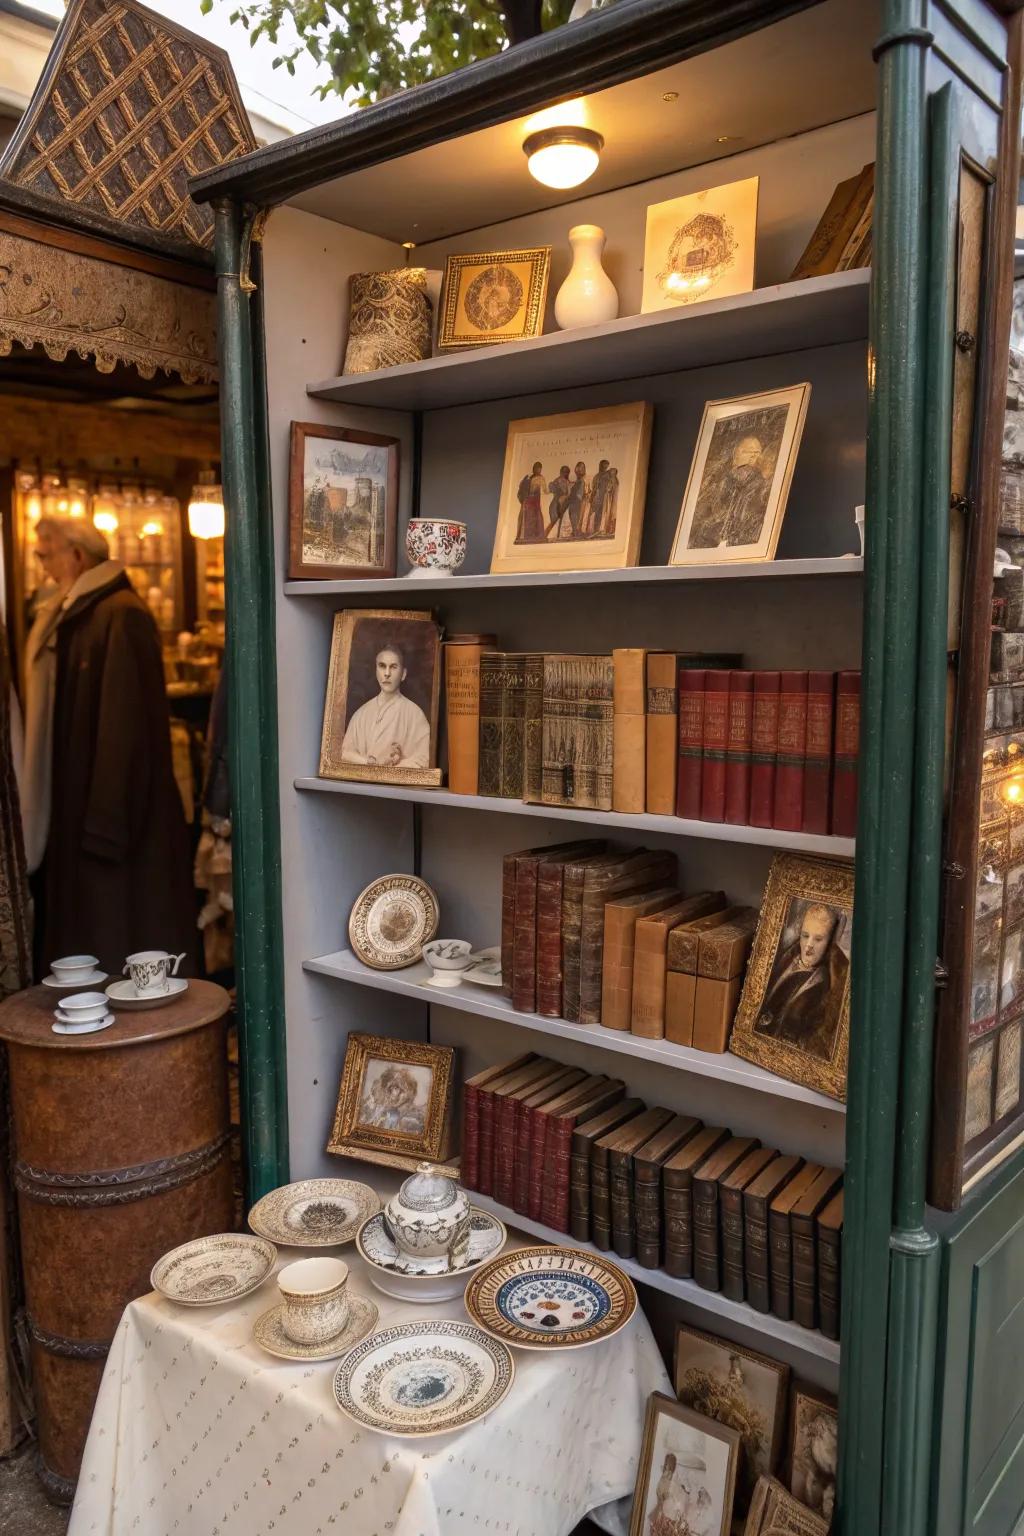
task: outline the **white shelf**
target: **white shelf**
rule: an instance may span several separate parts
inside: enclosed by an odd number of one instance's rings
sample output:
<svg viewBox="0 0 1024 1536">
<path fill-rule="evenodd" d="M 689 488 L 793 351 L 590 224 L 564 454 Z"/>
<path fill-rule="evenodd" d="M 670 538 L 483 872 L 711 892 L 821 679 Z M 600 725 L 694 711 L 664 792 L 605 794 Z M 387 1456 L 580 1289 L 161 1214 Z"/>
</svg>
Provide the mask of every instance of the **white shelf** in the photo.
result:
<svg viewBox="0 0 1024 1536">
<path fill-rule="evenodd" d="M 819 1093 L 775 1075 L 731 1053 L 713 1054 L 659 1040 L 647 1039 L 595 1025 L 584 1025 L 515 1010 L 503 992 L 466 983 L 454 988 L 439 988 L 429 984 L 430 969 L 424 962 L 398 971 L 377 971 L 365 965 L 348 949 L 302 962 L 306 971 L 416 999 L 423 1003 L 447 1007 L 560 1038 L 574 1040 L 599 1049 L 659 1063 L 665 1067 L 715 1079 L 783 1100 L 798 1101 L 832 1115 L 845 1116 L 846 1106 Z"/>
<path fill-rule="evenodd" d="M 818 1332 L 758 1311 L 744 1303 L 737 1303 L 718 1293 L 704 1289 L 692 1280 L 676 1279 L 659 1269 L 648 1269 L 631 1260 L 621 1258 L 613 1252 L 606 1255 L 589 1244 L 576 1242 L 571 1236 L 548 1227 L 499 1204 L 487 1196 L 470 1190 L 471 1202 L 497 1216 L 508 1225 L 560 1246 L 572 1246 L 610 1259 L 627 1273 L 634 1281 L 665 1292 L 715 1316 L 726 1318 L 765 1337 L 783 1342 L 791 1348 L 838 1366 L 840 1359 L 840 1345 Z"/>
<path fill-rule="evenodd" d="M 440 591 L 520 589 L 530 587 L 642 586 L 676 582 L 811 578 L 862 575 L 864 563 L 861 556 L 849 556 L 720 563 L 689 566 L 640 566 L 614 570 L 495 574 L 483 573 L 366 579 L 326 580 L 290 580 L 283 584 L 287 596 L 368 596 L 400 593 L 411 597 Z"/>
<path fill-rule="evenodd" d="M 445 790 L 327 779 L 314 776 L 302 776 L 294 779 L 294 787 L 301 791 L 360 796 L 458 808 L 466 810 L 584 822 L 607 831 L 640 831 L 782 849 L 839 858 L 853 858 L 855 839 L 697 820 L 644 813 L 617 813 L 584 808 L 554 806 L 529 803 L 517 799 L 457 794 Z"/>
<path fill-rule="evenodd" d="M 427 410 L 530 394 L 622 381 L 867 338 L 870 271 L 862 269 L 775 285 L 681 309 L 626 317 L 598 326 L 548 334 L 525 341 L 443 355 L 374 372 L 338 377 L 307 385 L 308 395 L 341 403 L 402 410 Z"/>
</svg>

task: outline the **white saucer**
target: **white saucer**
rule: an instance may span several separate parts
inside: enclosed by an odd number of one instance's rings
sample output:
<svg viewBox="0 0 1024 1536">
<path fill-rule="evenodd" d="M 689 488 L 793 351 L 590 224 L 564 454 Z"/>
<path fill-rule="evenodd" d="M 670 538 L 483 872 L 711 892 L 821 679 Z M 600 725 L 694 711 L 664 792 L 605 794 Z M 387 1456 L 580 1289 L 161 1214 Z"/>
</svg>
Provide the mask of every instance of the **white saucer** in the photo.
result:
<svg viewBox="0 0 1024 1536">
<path fill-rule="evenodd" d="M 130 978 L 119 980 L 112 983 L 105 989 L 107 998 L 115 1007 L 138 1010 L 150 1009 L 162 1006 L 183 994 L 188 986 L 188 978 L 172 977 L 168 979 L 168 988 L 166 992 L 150 996 L 140 996 Z"/>
<path fill-rule="evenodd" d="M 114 1014 L 110 1011 L 101 1018 L 78 1023 L 74 1023 L 58 1009 L 55 1013 L 55 1021 L 51 1027 L 53 1032 L 64 1035 L 83 1035 L 98 1032 L 108 1027 L 115 1022 Z"/>
<path fill-rule="evenodd" d="M 42 985 L 54 989 L 70 992 L 86 989 L 99 984 L 107 980 L 109 974 L 96 969 L 83 978 L 74 982 L 62 982 L 53 975 L 49 975 L 43 979 Z"/>
</svg>

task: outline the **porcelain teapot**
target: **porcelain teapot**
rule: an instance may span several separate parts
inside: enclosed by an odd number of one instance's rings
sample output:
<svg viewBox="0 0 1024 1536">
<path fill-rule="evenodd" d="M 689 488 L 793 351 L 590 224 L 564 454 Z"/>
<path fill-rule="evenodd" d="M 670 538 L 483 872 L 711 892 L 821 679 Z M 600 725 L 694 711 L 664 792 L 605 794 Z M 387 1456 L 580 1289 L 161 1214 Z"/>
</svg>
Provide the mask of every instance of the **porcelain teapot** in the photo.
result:
<svg viewBox="0 0 1024 1536">
<path fill-rule="evenodd" d="M 465 1191 L 453 1180 L 443 1174 L 430 1162 L 423 1162 L 385 1206 L 383 1214 L 385 1226 L 400 1252 L 422 1259 L 447 1259 L 453 1269 L 465 1262 L 470 1228 L 470 1203 Z"/>
</svg>

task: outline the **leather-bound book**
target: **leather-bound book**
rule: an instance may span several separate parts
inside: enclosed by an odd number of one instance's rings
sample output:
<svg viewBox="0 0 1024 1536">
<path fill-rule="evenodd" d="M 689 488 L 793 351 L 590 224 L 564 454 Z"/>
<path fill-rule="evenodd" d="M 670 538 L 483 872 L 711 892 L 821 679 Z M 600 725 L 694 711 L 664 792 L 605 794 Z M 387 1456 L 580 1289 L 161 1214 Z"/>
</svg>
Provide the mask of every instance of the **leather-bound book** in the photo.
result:
<svg viewBox="0 0 1024 1536">
<path fill-rule="evenodd" d="M 729 718 L 729 671 L 709 668 L 705 677 L 703 728 L 701 818 L 706 821 L 723 822 L 725 813 L 726 764 Z"/>
<path fill-rule="evenodd" d="M 678 755 L 676 809 L 677 816 L 692 819 L 700 819 L 701 808 L 704 699 L 706 668 L 680 669 L 678 677 Z"/>
<path fill-rule="evenodd" d="M 604 1083 L 585 1098 L 556 1113 L 549 1114 L 546 1133 L 540 1220 L 550 1228 L 569 1234 L 570 1226 L 571 1145 L 574 1128 L 625 1098 L 625 1084 L 619 1080 L 611 1080 Z"/>
<path fill-rule="evenodd" d="M 770 1204 L 803 1168 L 803 1160 L 800 1156 L 778 1155 L 744 1191 L 744 1261 L 747 1302 L 763 1314 L 771 1312 L 770 1259 L 768 1221 Z"/>
<path fill-rule="evenodd" d="M 678 750 L 678 660 L 675 653 L 650 651 L 647 656 L 646 691 L 646 811 L 652 814 L 672 815 L 675 809 Z"/>
<path fill-rule="evenodd" d="M 521 654 L 484 650 L 480 660 L 480 725 L 478 771 L 478 792 L 481 796 L 522 798 L 525 657 Z"/>
<path fill-rule="evenodd" d="M 561 1074 L 564 1068 L 553 1060 L 548 1062 L 547 1072 L 506 1094 L 494 1097 L 493 1198 L 507 1206 L 513 1205 L 521 1101 L 529 1097 Z"/>
<path fill-rule="evenodd" d="M 817 1219 L 818 1263 L 818 1313 L 820 1330 L 827 1339 L 838 1340 L 840 1336 L 841 1304 L 841 1249 L 844 1193 L 841 1189 L 824 1207 Z"/>
<path fill-rule="evenodd" d="M 541 865 L 550 861 L 563 862 L 585 854 L 592 845 L 585 839 L 569 843 L 558 844 L 541 850 L 527 850 L 515 857 L 515 899 L 513 925 L 512 1004 L 518 1011 L 533 1012 L 536 1006 L 538 873 Z"/>
<path fill-rule="evenodd" d="M 824 212 L 791 276 L 791 280 L 823 275 L 837 270 L 839 261 L 873 196 L 874 180 L 874 162 L 864 167 L 860 173 L 838 184 Z"/>
<path fill-rule="evenodd" d="M 811 1330 L 817 1326 L 817 1217 L 842 1185 L 841 1169 L 825 1168 L 790 1211 L 790 1227 L 792 1251 L 792 1300 L 794 1321 Z"/>
<path fill-rule="evenodd" d="M 779 671 L 756 671 L 754 677 L 752 719 L 752 747 L 749 825 L 770 828 L 773 824 L 779 712 L 780 676 Z"/>
<path fill-rule="evenodd" d="M 448 768 L 448 787 L 453 793 L 475 795 L 478 791 L 480 695 L 480 662 L 484 650 L 494 650 L 495 636 L 488 634 L 451 635 L 444 643 Z"/>
<path fill-rule="evenodd" d="M 591 1241 L 598 1247 L 606 1251 L 612 1248 L 612 1230 L 610 1168 L 610 1152 L 620 1135 L 628 1134 L 629 1128 L 651 1112 L 643 1110 L 640 1116 L 634 1117 L 620 1128 L 595 1140 L 592 1144 L 590 1170 L 591 1196 Z M 639 1143 L 649 1138 L 650 1131 L 642 1131 Z M 649 1125 L 651 1121 L 645 1120 L 645 1125 Z"/>
<path fill-rule="evenodd" d="M 612 651 L 613 677 L 613 757 L 612 810 L 623 813 L 643 813 L 646 802 L 646 649 L 620 648 Z"/>
<path fill-rule="evenodd" d="M 551 1117 L 582 1103 L 610 1081 L 605 1074 L 592 1074 L 583 1078 L 552 1100 L 530 1111 L 530 1166 L 527 1215 L 534 1220 L 540 1220 L 543 1201 L 544 1174 L 547 1154 L 547 1133 Z"/>
<path fill-rule="evenodd" d="M 630 1028 L 633 1034 L 643 1038 L 656 1039 L 663 1038 L 665 1033 L 667 943 L 671 931 L 680 924 L 693 920 L 693 898 L 687 898 L 637 921 L 634 946 Z"/>
<path fill-rule="evenodd" d="M 613 744 L 613 665 L 611 656 L 549 654 L 544 657 L 542 771 L 541 801 L 546 804 L 611 810 L 612 806 Z"/>
<path fill-rule="evenodd" d="M 525 802 L 539 803 L 542 798 L 544 674 L 545 656 L 540 653 L 528 653 L 524 656 L 523 711 L 523 776 L 522 797 Z"/>
<path fill-rule="evenodd" d="M 484 1069 L 464 1082 L 463 1091 L 462 1135 L 460 1157 L 460 1178 L 466 1188 L 478 1190 L 479 1162 L 479 1124 L 481 1094 L 491 1084 L 537 1059 L 534 1053 L 526 1053 L 509 1062 Z"/>
<path fill-rule="evenodd" d="M 502 993 L 511 999 L 512 987 L 515 919 L 516 875 L 517 852 L 504 854 L 502 862 L 501 935 Z"/>
<path fill-rule="evenodd" d="M 807 671 L 782 671 L 780 675 L 780 690 L 778 744 L 773 825 L 780 830 L 800 831 L 802 827 L 803 796 L 807 727 Z"/>
<path fill-rule="evenodd" d="M 639 1098 L 623 1098 L 615 1102 L 599 1114 L 575 1126 L 572 1134 L 570 1173 L 570 1234 L 576 1241 L 589 1242 L 591 1210 L 590 1195 L 590 1164 L 593 1145 L 599 1139 L 608 1135 L 642 1112 L 645 1106 Z"/>
<path fill-rule="evenodd" d="M 744 1192 L 754 1180 L 778 1155 L 774 1149 L 756 1147 L 727 1175 L 719 1182 L 719 1210 L 721 1233 L 721 1292 L 729 1299 L 741 1302 L 745 1297 L 745 1277 L 744 1254 L 745 1235 L 743 1199 Z"/>
<path fill-rule="evenodd" d="M 537 913 L 536 960 L 536 1012 L 546 1017 L 562 1017 L 563 984 L 564 871 L 568 862 L 554 859 L 540 862 L 538 866 L 536 908 Z M 603 840 L 592 840 L 589 844 L 593 857 L 604 851 L 606 845 Z M 581 911 L 581 894 L 577 904 L 577 911 Z"/>
<path fill-rule="evenodd" d="M 737 669 L 729 674 L 729 708 L 726 753 L 724 819 L 728 824 L 743 825 L 749 824 L 752 749 L 753 687 L 754 674 L 750 671 Z"/>
<path fill-rule="evenodd" d="M 699 937 L 692 1040 L 694 1048 L 713 1053 L 725 1053 L 740 995 L 747 962 L 759 919 L 759 912 L 753 908 L 740 908 L 729 921 L 701 933 Z"/>
<path fill-rule="evenodd" d="M 830 825 L 835 673 L 811 670 L 808 674 L 806 750 L 805 757 L 802 828 L 804 832 L 827 835 Z"/>
<path fill-rule="evenodd" d="M 581 978 L 581 941 L 584 882 L 588 869 L 604 869 L 621 863 L 623 855 L 617 852 L 600 855 L 590 855 L 583 859 L 571 861 L 564 866 L 562 908 L 562 1006 L 561 1017 L 572 1022 L 579 1022 Z"/>
<path fill-rule="evenodd" d="M 705 1163 L 710 1156 L 731 1137 L 727 1128 L 706 1126 L 666 1161 L 662 1170 L 663 1202 L 664 1264 L 665 1272 L 676 1278 L 691 1278 L 693 1274 L 694 1247 L 692 1185 L 694 1171 Z"/>
<path fill-rule="evenodd" d="M 605 908 L 605 915 L 601 1012 L 601 1025 L 610 1029 L 629 1031 L 634 979 L 635 938 L 638 921 L 676 902 L 681 894 L 675 887 L 662 887 L 653 891 L 636 893 L 610 901 Z"/>
<path fill-rule="evenodd" d="M 485 1087 L 480 1096 L 478 1170 L 479 1192 L 490 1195 L 494 1193 L 495 1143 L 498 1100 L 519 1088 L 541 1080 L 551 1065 L 550 1058 L 537 1057 L 517 1071 L 505 1075 Z"/>
<path fill-rule="evenodd" d="M 858 793 L 858 768 L 861 690 L 861 671 L 842 671 L 837 674 L 831 832 L 836 836 L 854 837 L 856 833 Z"/>
<path fill-rule="evenodd" d="M 639 892 L 655 890 L 675 882 L 677 870 L 675 854 L 665 851 L 641 850 L 624 858 L 618 865 L 589 867 L 585 874 L 581 915 L 580 946 L 580 993 L 578 1021 L 584 1024 L 599 1024 L 601 1016 L 601 997 L 603 976 L 604 913 L 608 902 L 619 896 Z"/>
<path fill-rule="evenodd" d="M 619 1257 L 628 1258 L 633 1256 L 635 1238 L 633 1216 L 633 1154 L 673 1118 L 672 1111 L 656 1107 L 649 1109 L 608 1138 L 608 1171 L 612 1245 Z"/>
<path fill-rule="evenodd" d="M 702 1122 L 694 1116 L 674 1115 L 652 1138 L 636 1150 L 633 1159 L 633 1210 L 636 1260 L 645 1268 L 658 1268 L 661 1262 L 662 1242 L 662 1169 L 664 1162 L 702 1130 Z"/>
<path fill-rule="evenodd" d="M 687 922 L 678 924 L 669 934 L 666 949 L 666 994 L 665 1037 L 675 1044 L 692 1046 L 700 934 L 727 921 L 739 909 L 727 906 L 723 892 L 710 893 L 709 910 Z"/>
<path fill-rule="evenodd" d="M 532 1127 L 532 1110 L 543 1107 L 582 1081 L 587 1075 L 583 1069 L 563 1067 L 555 1076 L 545 1080 L 541 1087 L 536 1087 L 525 1097 L 516 1098 L 516 1144 L 512 1207 L 518 1214 L 529 1215 L 530 1154 Z"/>
<path fill-rule="evenodd" d="M 733 1136 L 694 1171 L 692 1191 L 693 1214 L 694 1278 L 704 1289 L 718 1291 L 721 1287 L 721 1238 L 719 1204 L 719 1182 L 759 1145 L 757 1138 Z"/>
<path fill-rule="evenodd" d="M 774 1315 L 784 1320 L 791 1320 L 793 1315 L 792 1284 L 792 1253 L 790 1223 L 790 1212 L 822 1172 L 822 1166 L 814 1163 L 806 1163 L 770 1203 L 768 1218 L 770 1269 L 771 1310 Z"/>
</svg>

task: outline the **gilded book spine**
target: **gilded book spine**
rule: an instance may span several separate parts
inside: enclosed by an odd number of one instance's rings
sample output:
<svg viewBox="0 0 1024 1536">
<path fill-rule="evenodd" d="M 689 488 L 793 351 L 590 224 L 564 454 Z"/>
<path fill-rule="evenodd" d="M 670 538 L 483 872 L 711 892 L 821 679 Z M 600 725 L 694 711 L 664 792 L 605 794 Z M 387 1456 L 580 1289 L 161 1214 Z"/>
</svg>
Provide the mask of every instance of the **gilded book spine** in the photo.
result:
<svg viewBox="0 0 1024 1536">
<path fill-rule="evenodd" d="M 791 1233 L 788 1213 L 769 1212 L 769 1222 L 771 1311 L 777 1317 L 784 1320 L 791 1320 L 793 1315 L 792 1292 Z"/>
<path fill-rule="evenodd" d="M 821 1332 L 829 1339 L 838 1340 L 840 1336 L 840 1304 L 841 1300 L 840 1279 L 841 1229 L 828 1232 L 820 1231 L 818 1249 L 818 1288 L 819 1322 Z"/>
<path fill-rule="evenodd" d="M 719 1237 L 718 1182 L 712 1179 L 695 1179 L 693 1183 L 693 1224 L 694 1278 L 703 1288 L 713 1291 L 721 1290 L 721 1275 Z"/>
<path fill-rule="evenodd" d="M 544 659 L 542 777 L 541 798 L 543 803 L 610 810 L 612 806 L 613 739 L 613 665 L 611 656 L 548 655 Z"/>
<path fill-rule="evenodd" d="M 545 657 L 541 654 L 529 654 L 524 657 L 523 789 L 522 796 L 526 802 L 539 803 L 542 799 L 542 748 Z"/>
<path fill-rule="evenodd" d="M 523 762 L 524 657 L 497 652 L 482 652 L 480 666 L 480 720 L 478 793 L 487 796 L 520 798 L 522 794 Z"/>
<path fill-rule="evenodd" d="M 635 1168 L 633 1192 L 636 1257 L 639 1264 L 646 1268 L 658 1268 L 661 1258 L 661 1180 L 660 1169 L 656 1166 L 647 1165 Z"/>
<path fill-rule="evenodd" d="M 460 644 L 445 644 L 445 666 L 449 789 L 455 793 L 473 795 L 478 793 L 480 718 L 480 684 L 482 645 Z"/>
<path fill-rule="evenodd" d="M 730 1300 L 742 1302 L 745 1297 L 744 1256 L 744 1219 L 742 1190 L 729 1188 L 720 1191 L 721 1246 L 721 1292 Z"/>
<path fill-rule="evenodd" d="M 592 1157 L 591 1166 L 591 1241 L 598 1248 L 608 1252 L 612 1246 L 612 1226 L 610 1196 L 609 1171 L 607 1156 L 599 1158 Z"/>
<path fill-rule="evenodd" d="M 589 1148 L 579 1152 L 572 1152 L 570 1171 L 570 1234 L 576 1241 L 590 1242 L 590 1167 Z"/>
<path fill-rule="evenodd" d="M 814 1217 L 794 1216 L 790 1217 L 791 1233 L 792 1295 L 793 1319 L 802 1326 L 813 1330 L 817 1324 L 817 1267 Z"/>
<path fill-rule="evenodd" d="M 677 1175 L 671 1186 L 666 1178 L 664 1186 L 663 1205 L 665 1244 L 665 1271 L 675 1278 L 691 1278 L 693 1274 L 693 1233 L 692 1176 L 688 1171 Z"/>
<path fill-rule="evenodd" d="M 765 1314 L 771 1311 L 771 1294 L 767 1210 L 767 1203 L 765 1199 L 747 1197 L 744 1203 L 744 1267 L 746 1286 L 746 1299 L 755 1310 Z"/>
<path fill-rule="evenodd" d="M 578 1023 L 580 1014 L 582 908 L 585 864 L 566 864 L 563 874 L 562 919 L 562 1018 Z"/>
</svg>

